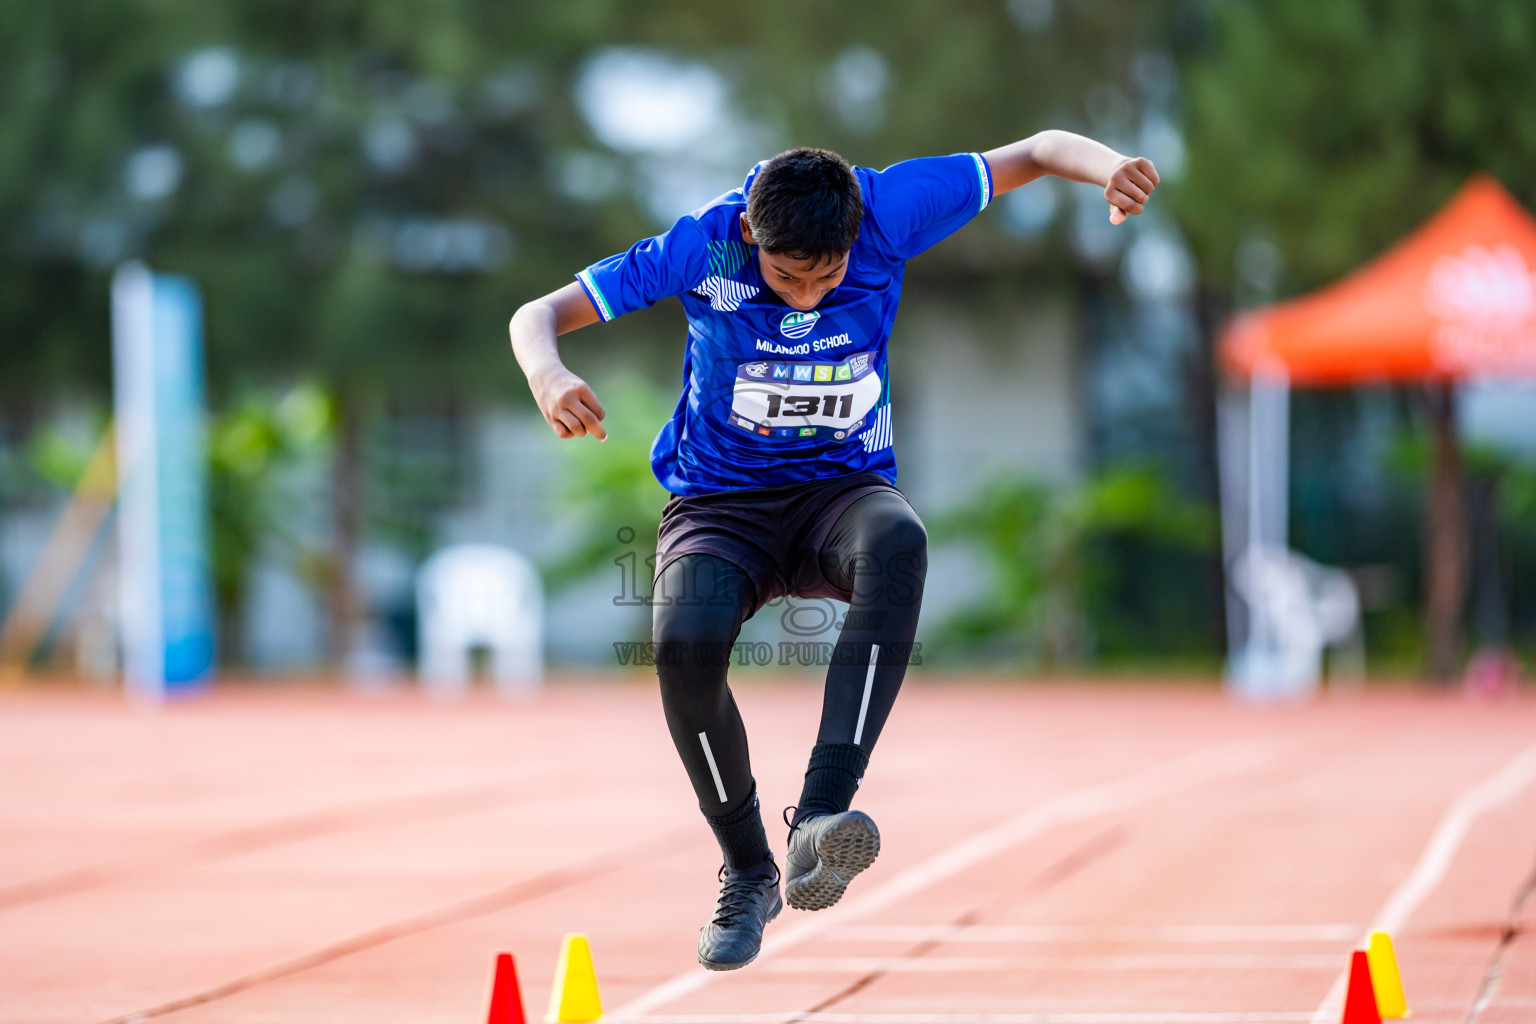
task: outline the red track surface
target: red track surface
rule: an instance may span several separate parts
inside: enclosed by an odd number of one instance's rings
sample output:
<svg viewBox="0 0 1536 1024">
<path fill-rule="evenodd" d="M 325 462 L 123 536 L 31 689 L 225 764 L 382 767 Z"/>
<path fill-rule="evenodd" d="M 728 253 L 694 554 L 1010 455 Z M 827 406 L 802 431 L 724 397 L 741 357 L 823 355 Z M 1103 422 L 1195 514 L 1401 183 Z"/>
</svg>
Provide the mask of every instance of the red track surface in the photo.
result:
<svg viewBox="0 0 1536 1024">
<path fill-rule="evenodd" d="M 610 1017 L 665 1021 L 815 1021 L 893 1024 L 1258 1024 L 1337 1019 L 1326 1003 L 1353 946 L 1382 915 L 1399 921 L 1395 936 L 1414 1024 L 1536 1021 L 1536 942 L 1513 925 L 1536 925 L 1536 898 L 1517 909 L 1536 851 L 1536 705 L 1380 692 L 1269 712 L 1233 706 L 1212 692 L 1174 688 L 911 684 L 886 731 L 857 804 L 880 822 L 885 851 L 836 909 L 813 915 L 785 909 L 758 964 L 726 975 L 693 967 L 693 944 L 713 899 L 716 854 L 671 751 L 652 687 L 638 683 L 556 686 L 530 705 L 431 706 L 408 696 L 370 699 L 338 693 L 234 692 L 148 714 L 103 697 L 17 692 L 0 695 L 0 1015 L 5 1024 L 154 1019 L 179 1024 L 323 1021 L 424 1024 L 481 1022 L 494 952 L 516 953 L 531 1021 L 541 1017 L 561 933 L 588 932 Z M 792 801 L 818 719 L 814 685 L 741 685 L 766 816 Z"/>
</svg>

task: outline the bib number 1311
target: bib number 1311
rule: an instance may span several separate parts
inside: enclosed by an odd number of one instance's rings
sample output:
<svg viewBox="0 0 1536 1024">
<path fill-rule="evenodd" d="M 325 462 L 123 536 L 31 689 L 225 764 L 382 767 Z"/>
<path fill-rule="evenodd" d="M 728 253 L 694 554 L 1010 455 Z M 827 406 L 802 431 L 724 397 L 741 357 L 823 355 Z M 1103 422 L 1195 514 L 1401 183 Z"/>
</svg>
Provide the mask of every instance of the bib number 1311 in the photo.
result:
<svg viewBox="0 0 1536 1024">
<path fill-rule="evenodd" d="M 783 416 L 814 416 L 819 412 L 822 417 L 846 419 L 851 415 L 853 399 L 852 393 L 846 392 L 842 394 L 810 395 L 785 395 L 770 393 L 765 396 L 767 404 L 767 417 L 772 418 Z"/>
</svg>

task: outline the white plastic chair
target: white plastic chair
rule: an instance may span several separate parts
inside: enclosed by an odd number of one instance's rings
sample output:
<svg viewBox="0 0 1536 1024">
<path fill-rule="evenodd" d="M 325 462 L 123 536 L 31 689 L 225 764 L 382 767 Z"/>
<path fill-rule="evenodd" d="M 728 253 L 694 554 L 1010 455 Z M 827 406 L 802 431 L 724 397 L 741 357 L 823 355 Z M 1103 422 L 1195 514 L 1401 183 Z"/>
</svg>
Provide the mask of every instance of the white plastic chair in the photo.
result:
<svg viewBox="0 0 1536 1024">
<path fill-rule="evenodd" d="M 538 573 L 528 558 L 508 549 L 486 544 L 465 544 L 442 549 L 426 561 L 417 577 L 419 669 L 423 686 L 436 697 L 457 698 L 469 689 L 474 651 L 479 647 L 490 651 L 492 675 L 497 691 L 506 697 L 523 697 L 540 689 L 543 673 L 543 593 Z"/>
<path fill-rule="evenodd" d="M 1254 546 L 1244 551 L 1232 565 L 1231 582 L 1249 609 L 1249 634 L 1246 646 L 1235 654 L 1228 674 L 1241 695 L 1261 699 L 1306 697 L 1315 692 L 1322 678 L 1326 648 L 1335 647 L 1357 665 L 1361 658 L 1359 593 L 1352 579 L 1342 570 L 1326 567 L 1285 548 Z"/>
</svg>

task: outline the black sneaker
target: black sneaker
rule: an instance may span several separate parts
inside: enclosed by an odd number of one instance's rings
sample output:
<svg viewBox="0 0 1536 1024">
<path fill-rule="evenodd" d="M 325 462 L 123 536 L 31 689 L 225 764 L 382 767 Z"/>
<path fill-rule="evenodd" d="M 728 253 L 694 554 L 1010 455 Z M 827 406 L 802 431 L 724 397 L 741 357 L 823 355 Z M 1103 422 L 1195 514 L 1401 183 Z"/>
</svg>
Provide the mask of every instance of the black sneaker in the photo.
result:
<svg viewBox="0 0 1536 1024">
<path fill-rule="evenodd" d="M 718 877 L 722 884 L 712 920 L 702 928 L 698 948 L 698 961 L 707 969 L 719 971 L 734 970 L 750 964 L 760 951 L 764 927 L 777 916 L 782 908 L 779 886 L 780 874 L 775 864 L 772 874 L 765 877 L 735 875 L 722 866 Z"/>
<path fill-rule="evenodd" d="M 838 902 L 853 877 L 870 866 L 879 854 L 880 840 L 878 830 L 870 817 L 859 810 L 819 815 L 802 819 L 790 832 L 785 871 L 785 899 L 795 909 L 811 911 L 827 908 Z"/>
</svg>

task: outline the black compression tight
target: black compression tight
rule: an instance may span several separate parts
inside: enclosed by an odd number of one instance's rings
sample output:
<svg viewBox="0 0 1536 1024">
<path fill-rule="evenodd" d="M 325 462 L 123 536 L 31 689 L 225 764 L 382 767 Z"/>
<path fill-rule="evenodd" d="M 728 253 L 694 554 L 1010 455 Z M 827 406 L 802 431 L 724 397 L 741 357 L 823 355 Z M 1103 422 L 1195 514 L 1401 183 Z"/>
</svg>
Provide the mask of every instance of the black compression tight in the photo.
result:
<svg viewBox="0 0 1536 1024">
<path fill-rule="evenodd" d="M 739 808 L 753 791 L 745 729 L 726 679 L 731 650 L 742 624 L 754 611 L 754 588 L 748 576 L 737 566 L 713 555 L 687 554 L 670 563 L 657 579 L 653 624 L 653 637 L 664 712 L 673 739 L 706 814 L 719 816 Z"/>
<path fill-rule="evenodd" d="M 845 810 L 892 707 L 904 677 L 916 629 L 927 562 L 925 529 L 907 502 L 895 492 L 882 491 L 859 498 L 838 518 L 817 555 L 823 577 L 852 595 L 828 669 L 821 722 L 800 802 L 800 815 Z M 667 565 L 657 580 L 654 628 L 657 666 L 667 724 L 703 809 L 726 849 L 727 861 L 749 860 L 757 841 L 733 839 L 743 818 L 758 819 L 744 805 L 755 797 L 745 728 L 726 680 L 731 650 L 743 623 L 758 607 L 752 580 L 737 565 L 710 554 L 688 554 Z"/>
</svg>

